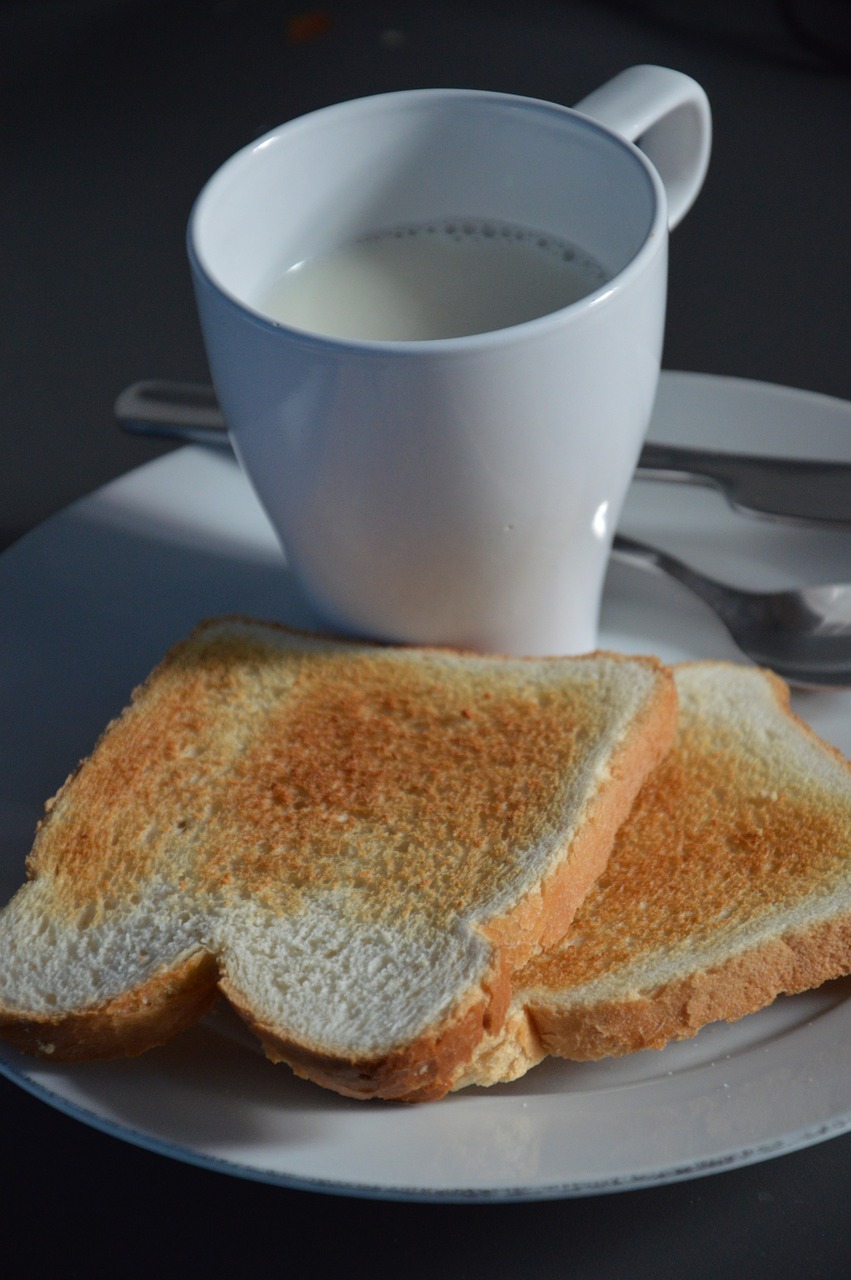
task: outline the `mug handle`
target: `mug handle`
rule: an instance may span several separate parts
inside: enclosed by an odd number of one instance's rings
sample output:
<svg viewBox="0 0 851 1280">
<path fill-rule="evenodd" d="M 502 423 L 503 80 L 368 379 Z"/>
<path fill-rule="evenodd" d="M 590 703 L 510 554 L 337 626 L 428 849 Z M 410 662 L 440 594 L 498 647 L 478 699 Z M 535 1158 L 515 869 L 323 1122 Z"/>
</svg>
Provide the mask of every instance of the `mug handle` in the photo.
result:
<svg viewBox="0 0 851 1280">
<path fill-rule="evenodd" d="M 666 190 L 668 203 L 668 225 L 671 230 L 681 221 L 700 191 L 708 168 L 712 136 L 711 113 L 707 95 L 696 81 L 681 72 L 655 65 L 640 65 L 627 69 L 581 100 L 574 109 L 609 128 L 639 146 L 658 171 Z"/>
</svg>

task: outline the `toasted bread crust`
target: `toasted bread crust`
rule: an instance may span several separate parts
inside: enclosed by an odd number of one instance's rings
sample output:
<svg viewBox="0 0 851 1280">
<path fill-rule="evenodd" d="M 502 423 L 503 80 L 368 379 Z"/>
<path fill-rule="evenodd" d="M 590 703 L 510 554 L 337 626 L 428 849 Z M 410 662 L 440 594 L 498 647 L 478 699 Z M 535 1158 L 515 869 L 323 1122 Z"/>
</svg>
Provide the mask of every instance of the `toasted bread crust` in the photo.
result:
<svg viewBox="0 0 851 1280">
<path fill-rule="evenodd" d="M 386 1101 L 427 1102 L 441 1100 L 453 1087 L 461 1063 L 466 1065 L 480 1041 L 492 1007 L 486 998 L 473 1004 L 466 1012 L 447 1021 L 439 1028 L 399 1050 L 373 1059 L 347 1060 L 310 1049 L 304 1045 L 282 1037 L 277 1030 L 258 1023 L 251 1009 L 242 1006 L 238 998 L 224 986 L 229 1001 L 257 1036 L 267 1057 L 273 1062 L 285 1062 L 297 1075 L 345 1096 L 361 1100 L 378 1099 Z M 505 979 L 499 1003 L 507 1003 L 511 987 Z"/>
<path fill-rule="evenodd" d="M 649 1049 L 661 1049 L 671 1041 L 689 1038 L 714 1021 L 734 1022 L 767 1006 L 781 994 L 791 995 L 811 990 L 830 980 L 848 975 L 851 964 L 851 914 L 769 941 L 759 948 L 705 971 L 697 971 L 643 995 L 570 1008 L 548 1007 L 545 998 L 538 1000 L 529 1015 L 546 1053 L 575 1060 L 595 1060 Z"/>
<path fill-rule="evenodd" d="M 0 1036 L 23 1051 L 59 1062 L 68 1062 L 133 1057 L 167 1041 L 196 1022 L 210 1010 L 217 997 L 218 968 L 214 958 L 206 952 L 199 952 L 185 958 L 177 965 L 152 975 L 147 981 L 97 1005 L 56 1016 L 19 1016 L 0 1010 Z"/>
</svg>

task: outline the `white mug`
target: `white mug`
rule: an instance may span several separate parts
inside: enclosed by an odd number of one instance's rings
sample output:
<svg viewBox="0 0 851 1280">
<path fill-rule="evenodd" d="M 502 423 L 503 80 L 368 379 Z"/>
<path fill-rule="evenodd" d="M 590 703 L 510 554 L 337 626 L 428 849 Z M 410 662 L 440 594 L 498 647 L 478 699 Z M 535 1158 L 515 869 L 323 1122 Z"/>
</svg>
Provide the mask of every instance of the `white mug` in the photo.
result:
<svg viewBox="0 0 851 1280">
<path fill-rule="evenodd" d="M 317 608 L 336 628 L 384 639 L 520 654 L 580 653 L 595 647 L 600 600 L 612 537 L 651 414 L 659 375 L 666 303 L 668 230 L 684 215 L 702 185 L 710 151 L 710 112 L 704 91 L 689 77 L 664 68 L 635 66 L 571 109 L 522 97 L 473 90 L 419 90 L 381 95 L 332 106 L 285 124 L 233 156 L 206 184 L 191 214 L 188 244 L 199 313 L 214 385 L 239 459 L 283 543 L 289 566 Z M 378 232 L 458 219 L 501 228 L 521 227 L 580 247 L 603 267 L 604 277 L 581 298 L 546 314 L 486 332 L 409 340 L 332 337 L 269 318 L 261 301 L 284 271 Z"/>
</svg>

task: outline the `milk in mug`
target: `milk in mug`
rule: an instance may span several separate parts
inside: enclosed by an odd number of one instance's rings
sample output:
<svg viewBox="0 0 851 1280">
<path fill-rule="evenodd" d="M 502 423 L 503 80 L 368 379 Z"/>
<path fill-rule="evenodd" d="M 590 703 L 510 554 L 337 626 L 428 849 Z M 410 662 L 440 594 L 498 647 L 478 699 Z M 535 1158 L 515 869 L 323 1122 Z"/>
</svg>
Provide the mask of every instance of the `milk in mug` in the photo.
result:
<svg viewBox="0 0 851 1280">
<path fill-rule="evenodd" d="M 451 338 L 506 328 L 558 311 L 599 288 L 609 278 L 603 266 L 574 244 L 527 228 L 485 219 L 449 218 L 377 232 L 343 245 L 326 254 L 297 263 L 257 298 L 257 308 L 270 318 L 299 329 L 346 340 L 412 341 Z"/>
</svg>

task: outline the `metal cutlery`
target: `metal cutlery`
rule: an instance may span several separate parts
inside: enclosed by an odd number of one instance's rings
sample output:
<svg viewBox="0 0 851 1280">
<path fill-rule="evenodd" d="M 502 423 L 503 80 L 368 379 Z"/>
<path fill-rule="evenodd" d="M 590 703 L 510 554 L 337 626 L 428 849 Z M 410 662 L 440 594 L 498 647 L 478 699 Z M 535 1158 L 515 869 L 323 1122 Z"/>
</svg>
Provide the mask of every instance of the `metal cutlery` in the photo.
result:
<svg viewBox="0 0 851 1280">
<path fill-rule="evenodd" d="M 851 464 L 834 462 L 728 453 L 652 443 L 647 443 L 642 450 L 637 471 L 638 478 L 669 480 L 706 485 L 719 489 L 731 507 L 744 513 L 795 523 L 851 528 Z"/>
<path fill-rule="evenodd" d="M 667 553 L 620 534 L 615 536 L 612 557 L 640 568 L 659 571 L 681 583 L 712 608 L 742 652 L 759 665 L 770 667 L 790 683 L 802 687 L 851 687 L 851 584 L 831 584 L 769 592 L 745 590 L 704 575 Z"/>
<path fill-rule="evenodd" d="M 769 457 L 647 443 L 641 452 L 636 477 L 708 485 L 719 489 L 733 509 L 782 521 L 851 529 L 851 463 Z M 227 430 L 212 386 L 170 381 L 143 381 L 126 388 L 116 400 L 115 411 L 126 431 L 229 448 Z"/>
<path fill-rule="evenodd" d="M 123 428 L 130 433 L 230 449 L 230 442 L 225 422 L 212 386 L 178 381 L 148 380 L 134 383 L 121 392 L 115 402 L 114 411 Z"/>
<path fill-rule="evenodd" d="M 833 584 L 771 592 L 744 590 L 702 574 L 664 551 L 619 534 L 614 539 L 612 554 L 615 559 L 669 576 L 700 597 L 716 613 L 741 651 L 758 664 L 772 668 L 791 684 L 806 687 L 851 687 L 851 584 Z M 794 507 L 801 466 L 810 481 L 821 470 L 840 477 L 823 502 L 818 523 L 851 527 L 851 510 L 847 520 L 836 518 L 851 487 L 851 465 L 790 462 L 786 459 L 757 458 L 647 445 L 648 469 L 667 474 L 702 476 L 721 487 L 731 505 L 784 519 L 792 518 L 776 509 Z M 115 411 L 127 431 L 230 449 L 227 430 L 211 386 L 150 380 L 128 387 L 116 400 Z M 816 523 L 816 518 L 799 514 L 794 519 Z M 760 507 L 744 505 L 743 493 L 749 502 L 761 502 Z"/>
</svg>

